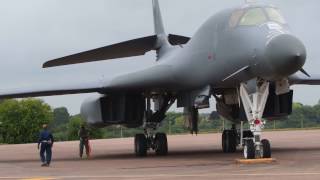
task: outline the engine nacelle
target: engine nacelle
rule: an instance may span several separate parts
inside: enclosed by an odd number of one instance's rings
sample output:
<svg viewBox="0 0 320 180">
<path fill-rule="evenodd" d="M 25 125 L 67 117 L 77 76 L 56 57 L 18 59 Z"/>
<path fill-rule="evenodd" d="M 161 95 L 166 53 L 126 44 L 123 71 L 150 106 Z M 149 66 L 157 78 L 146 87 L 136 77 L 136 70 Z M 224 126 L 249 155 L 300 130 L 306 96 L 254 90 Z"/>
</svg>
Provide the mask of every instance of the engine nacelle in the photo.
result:
<svg viewBox="0 0 320 180">
<path fill-rule="evenodd" d="M 102 95 L 89 98 L 82 104 L 81 109 L 81 114 L 86 121 L 90 126 L 99 127 L 105 127 L 111 125 L 123 125 L 131 128 L 135 128 L 140 126 L 143 124 L 143 120 L 145 108 L 145 100 L 143 96 L 139 95 L 118 94 L 116 95 Z"/>
</svg>

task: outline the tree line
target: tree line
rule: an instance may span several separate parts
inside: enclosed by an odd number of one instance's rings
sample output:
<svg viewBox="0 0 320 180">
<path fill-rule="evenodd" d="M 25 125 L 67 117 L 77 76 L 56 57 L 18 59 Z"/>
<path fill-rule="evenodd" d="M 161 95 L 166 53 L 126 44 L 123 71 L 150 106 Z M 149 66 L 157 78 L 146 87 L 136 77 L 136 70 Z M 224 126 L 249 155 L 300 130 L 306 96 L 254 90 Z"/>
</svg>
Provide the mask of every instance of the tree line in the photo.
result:
<svg viewBox="0 0 320 180">
<path fill-rule="evenodd" d="M 78 140 L 78 131 L 80 126 L 85 124 L 85 122 L 80 115 L 70 115 L 67 108 L 63 107 L 54 109 L 43 101 L 38 99 L 25 99 L 23 100 L 6 100 L 0 102 L 0 143 L 10 144 L 31 143 L 36 142 L 41 128 L 42 124 L 49 124 L 49 127 L 57 141 L 65 141 Z M 298 103 L 294 103 L 293 108 L 293 114 L 286 118 L 275 120 L 269 120 L 265 129 L 305 128 L 320 128 L 320 103 L 314 106 L 308 106 Z M 143 129 L 130 129 L 120 126 L 112 126 L 101 129 L 96 129 L 88 127 L 92 139 L 131 137 L 137 133 L 141 133 Z M 231 123 L 221 118 L 216 112 L 200 114 L 199 126 L 200 132 L 218 132 L 231 126 Z M 160 131 L 170 134 L 180 134 L 189 132 L 185 119 L 182 113 L 174 112 L 169 112 L 160 129 Z"/>
</svg>

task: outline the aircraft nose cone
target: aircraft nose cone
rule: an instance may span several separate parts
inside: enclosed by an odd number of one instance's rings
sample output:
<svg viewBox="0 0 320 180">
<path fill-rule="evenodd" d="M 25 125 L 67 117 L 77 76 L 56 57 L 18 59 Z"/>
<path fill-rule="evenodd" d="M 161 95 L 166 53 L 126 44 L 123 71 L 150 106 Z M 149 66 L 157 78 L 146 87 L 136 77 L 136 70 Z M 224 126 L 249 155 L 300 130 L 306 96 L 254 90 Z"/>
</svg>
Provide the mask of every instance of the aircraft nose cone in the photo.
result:
<svg viewBox="0 0 320 180">
<path fill-rule="evenodd" d="M 291 35 L 287 34 L 283 34 L 276 37 L 269 41 L 267 45 L 266 51 L 266 55 L 268 60 L 271 64 L 272 70 L 278 74 L 276 75 L 284 76 L 288 76 L 293 74 L 300 70 L 304 65 L 306 61 L 306 49 L 303 43 L 297 38 Z"/>
</svg>

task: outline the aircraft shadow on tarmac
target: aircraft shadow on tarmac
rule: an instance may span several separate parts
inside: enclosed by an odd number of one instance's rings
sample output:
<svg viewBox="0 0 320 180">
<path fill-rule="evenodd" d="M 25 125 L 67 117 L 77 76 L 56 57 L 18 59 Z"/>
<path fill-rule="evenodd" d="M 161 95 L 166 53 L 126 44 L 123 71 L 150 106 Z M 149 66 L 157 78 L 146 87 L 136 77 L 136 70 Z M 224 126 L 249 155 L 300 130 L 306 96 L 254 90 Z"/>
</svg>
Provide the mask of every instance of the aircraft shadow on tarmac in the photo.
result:
<svg viewBox="0 0 320 180">
<path fill-rule="evenodd" d="M 149 159 L 170 158 L 205 158 L 209 156 L 214 156 L 221 157 L 222 153 L 221 150 L 197 150 L 195 151 L 172 151 L 166 156 L 157 156 L 153 153 L 150 153 L 147 157 L 141 158 L 136 157 L 133 153 L 117 153 L 117 154 L 113 152 L 109 154 L 107 152 L 104 154 L 93 154 L 92 158 L 87 159 L 87 158 L 80 159 L 80 158 L 73 155 L 69 157 L 64 157 L 67 156 L 61 157 L 56 157 L 56 159 L 53 155 L 53 161 L 57 162 L 62 161 L 74 161 L 95 160 L 124 160 L 145 159 Z M 7 158 L 6 159 L 2 158 L 2 160 L 0 157 L 0 163 L 8 163 L 13 162 L 17 163 L 38 162 L 40 158 L 36 157 L 32 157 L 27 159 L 26 158 L 20 159 L 13 159 L 11 160 Z"/>
<path fill-rule="evenodd" d="M 231 162 L 236 158 L 241 157 L 242 150 L 239 150 L 235 153 L 230 154 L 226 154 L 219 150 L 213 149 L 215 150 L 205 149 L 207 150 L 177 151 L 172 151 L 166 156 L 157 156 L 153 153 L 150 153 L 147 157 L 143 158 L 138 158 L 132 153 L 122 153 L 114 154 L 116 153 L 106 154 L 100 154 L 94 155 L 88 159 L 81 159 L 73 155 L 69 157 L 53 157 L 53 162 L 64 162 L 62 161 L 73 162 L 82 161 L 82 162 L 94 160 L 94 161 L 105 160 L 132 160 L 139 159 L 137 160 L 145 159 L 147 160 L 168 158 L 173 159 L 207 159 L 208 157 L 212 158 L 216 160 L 223 159 L 223 160 L 230 159 Z M 280 158 L 282 153 L 299 152 L 303 152 L 320 151 L 320 147 L 309 147 L 307 148 L 300 147 L 296 148 L 275 148 L 272 150 L 274 155 Z M 19 163 L 38 162 L 40 158 L 36 157 L 32 157 L 27 159 L 26 158 L 18 159 L 0 158 L 0 163 Z"/>
</svg>

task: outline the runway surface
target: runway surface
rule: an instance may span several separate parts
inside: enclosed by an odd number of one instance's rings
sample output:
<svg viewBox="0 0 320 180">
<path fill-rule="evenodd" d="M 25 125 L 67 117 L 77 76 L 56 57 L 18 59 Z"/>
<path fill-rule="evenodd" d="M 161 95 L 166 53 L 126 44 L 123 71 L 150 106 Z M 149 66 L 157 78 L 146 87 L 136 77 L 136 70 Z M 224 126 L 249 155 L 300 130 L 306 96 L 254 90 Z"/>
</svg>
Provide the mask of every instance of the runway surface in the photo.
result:
<svg viewBox="0 0 320 180">
<path fill-rule="evenodd" d="M 277 159 L 277 162 L 272 164 L 240 165 L 235 163 L 235 159 L 242 157 L 242 153 L 240 150 L 234 154 L 223 154 L 221 151 L 221 134 L 210 134 L 194 136 L 190 135 L 172 136 L 168 136 L 169 146 L 169 155 L 165 157 L 158 157 L 151 153 L 147 158 L 136 158 L 133 153 L 133 138 L 122 139 L 102 140 L 92 141 L 93 155 L 92 159 L 86 159 L 82 160 L 78 158 L 78 142 L 55 143 L 52 167 L 40 167 L 39 157 L 36 144 L 18 145 L 0 145 L 0 180 L 5 179 L 100 179 L 159 180 L 169 180 L 173 179 L 177 180 L 206 179 L 257 179 L 261 180 L 270 179 L 286 179 L 295 180 L 320 179 L 320 130 L 311 130 L 309 131 L 273 132 L 266 132 L 262 135 L 271 141 L 273 150 L 273 157 Z"/>
</svg>

